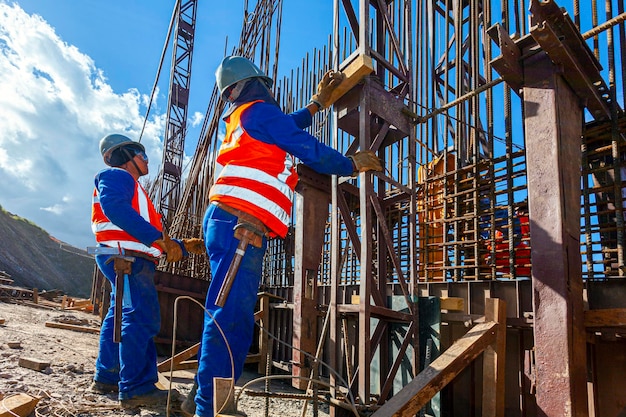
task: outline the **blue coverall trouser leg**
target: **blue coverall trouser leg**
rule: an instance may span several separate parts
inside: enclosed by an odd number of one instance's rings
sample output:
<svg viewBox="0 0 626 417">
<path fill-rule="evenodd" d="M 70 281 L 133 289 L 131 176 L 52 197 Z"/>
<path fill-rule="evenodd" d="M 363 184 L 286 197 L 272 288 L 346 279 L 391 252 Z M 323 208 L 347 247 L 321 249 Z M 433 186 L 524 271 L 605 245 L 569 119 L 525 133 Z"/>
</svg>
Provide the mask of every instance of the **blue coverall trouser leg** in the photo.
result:
<svg viewBox="0 0 626 417">
<path fill-rule="evenodd" d="M 197 374 L 198 390 L 195 398 L 197 415 L 203 417 L 213 417 L 213 377 L 232 378 L 236 381 L 242 373 L 245 360 L 252 341 L 254 326 L 254 309 L 256 304 L 258 287 L 261 279 L 263 259 L 266 247 L 265 238 L 261 249 L 249 245 L 246 250 L 224 307 L 220 308 L 214 304 L 239 242 L 234 236 L 234 229 L 238 218 L 212 204 L 207 209 L 203 222 L 204 238 L 210 261 L 212 277 L 205 304 L 206 309 L 211 313 L 212 317 L 205 312 L 204 325 Z M 217 326 L 225 333 L 225 341 Z M 229 349 L 232 354 L 232 365 Z"/>
<path fill-rule="evenodd" d="M 121 343 L 113 343 L 115 294 L 115 272 L 113 268 L 113 261 L 105 263 L 110 256 L 96 255 L 96 262 L 100 270 L 111 283 L 112 288 L 110 306 L 101 326 L 99 351 L 94 380 L 108 384 L 118 384 L 120 400 L 145 394 L 155 389 L 155 384 L 158 380 L 156 348 L 153 339 L 158 334 L 160 327 L 160 310 L 157 292 L 154 284 L 155 264 L 147 259 L 136 258 L 124 289 L 126 299 L 122 308 Z"/>
</svg>

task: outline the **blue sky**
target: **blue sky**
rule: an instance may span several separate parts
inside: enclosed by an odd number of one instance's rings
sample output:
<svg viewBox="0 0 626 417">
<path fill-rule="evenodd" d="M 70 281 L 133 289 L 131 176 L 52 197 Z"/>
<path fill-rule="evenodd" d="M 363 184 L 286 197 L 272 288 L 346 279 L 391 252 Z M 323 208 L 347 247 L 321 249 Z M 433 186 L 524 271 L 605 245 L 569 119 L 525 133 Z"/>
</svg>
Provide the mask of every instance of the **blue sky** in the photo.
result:
<svg viewBox="0 0 626 417">
<path fill-rule="evenodd" d="M 175 0 L 53 0 L 0 0 L 0 204 L 5 210 L 34 222 L 59 240 L 81 248 L 95 244 L 90 229 L 90 212 L 94 173 L 105 167 L 98 152 L 98 142 L 105 134 L 127 130 L 132 138 L 138 139 L 174 5 Z M 200 126 L 214 83 L 214 71 L 223 56 L 227 39 L 229 52 L 238 41 L 243 13 L 243 0 L 224 2 L 199 0 L 193 61 L 189 117 Z M 280 72 L 285 73 L 298 66 L 306 53 L 324 45 L 332 26 L 332 1 L 309 2 L 285 1 L 283 7 L 283 29 L 281 39 Z M 161 157 L 169 75 L 169 49 L 159 85 L 160 90 L 152 109 L 142 141 L 149 151 L 151 175 L 157 174 Z M 186 155 L 193 155 L 198 133 L 192 130 L 186 140 Z"/>
</svg>

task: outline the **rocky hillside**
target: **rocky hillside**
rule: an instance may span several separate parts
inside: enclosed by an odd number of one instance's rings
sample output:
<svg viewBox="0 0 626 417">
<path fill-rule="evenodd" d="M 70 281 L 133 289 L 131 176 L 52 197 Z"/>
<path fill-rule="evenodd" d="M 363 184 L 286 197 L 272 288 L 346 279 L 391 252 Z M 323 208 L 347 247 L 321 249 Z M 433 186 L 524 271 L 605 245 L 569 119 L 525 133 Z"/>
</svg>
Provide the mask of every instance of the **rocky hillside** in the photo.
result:
<svg viewBox="0 0 626 417">
<path fill-rule="evenodd" d="M 85 251 L 74 247 L 58 240 L 51 236 L 44 230 L 27 220 L 6 211 L 0 205 L 0 271 L 4 271 L 9 274 L 14 281 L 14 285 L 29 288 L 36 288 L 40 291 L 53 289 L 60 290 L 65 294 L 75 297 L 88 298 L 91 293 L 91 286 L 95 263 L 92 256 L 88 255 Z"/>
</svg>

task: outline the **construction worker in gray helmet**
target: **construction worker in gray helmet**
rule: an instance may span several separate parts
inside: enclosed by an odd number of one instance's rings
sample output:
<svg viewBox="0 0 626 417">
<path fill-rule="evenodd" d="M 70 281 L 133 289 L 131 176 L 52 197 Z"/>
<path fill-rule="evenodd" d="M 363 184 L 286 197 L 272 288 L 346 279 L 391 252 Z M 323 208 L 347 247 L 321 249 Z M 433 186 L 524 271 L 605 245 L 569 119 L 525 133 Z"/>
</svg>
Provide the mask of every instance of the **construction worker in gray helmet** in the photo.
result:
<svg viewBox="0 0 626 417">
<path fill-rule="evenodd" d="M 252 78 L 261 78 L 269 89 L 273 84 L 273 80 L 269 77 L 249 59 L 239 56 L 228 56 L 223 59 L 216 71 L 216 81 L 221 95 L 223 96 L 225 91 L 230 87 L 240 81 Z"/>
<path fill-rule="evenodd" d="M 194 386 L 180 406 L 186 414 L 201 417 L 214 417 L 214 379 L 228 377 L 236 381 L 241 374 L 254 332 L 254 312 L 268 238 L 286 237 L 290 227 L 293 198 L 298 179 L 295 158 L 321 174 L 350 176 L 369 171 L 382 171 L 382 165 L 374 152 L 367 150 L 346 156 L 320 141 L 305 130 L 312 125 L 314 114 L 331 105 L 333 101 L 332 93 L 344 78 L 341 73 L 330 70 L 320 80 L 317 89 L 305 107 L 292 113 L 285 114 L 271 92 L 272 80 L 246 57 L 231 56 L 224 59 L 216 71 L 216 81 L 223 99 L 230 106 L 222 116 L 225 126 L 225 134 L 215 160 L 221 167 L 218 177 L 209 191 L 209 203 L 202 222 L 205 245 L 210 262 L 212 278 L 205 301 L 206 313 L 198 359 L 198 370 L 194 379 Z M 219 325 L 213 320 L 208 316 L 219 317 Z"/>
<path fill-rule="evenodd" d="M 119 156 L 113 155 L 114 151 L 125 148 L 130 148 L 138 151 L 145 152 L 145 148 L 141 143 L 136 142 L 121 134 L 109 134 L 100 140 L 99 146 L 100 152 L 106 164 L 110 166 L 118 166 L 132 158 L 130 154 L 124 157 L 120 155 Z"/>
</svg>

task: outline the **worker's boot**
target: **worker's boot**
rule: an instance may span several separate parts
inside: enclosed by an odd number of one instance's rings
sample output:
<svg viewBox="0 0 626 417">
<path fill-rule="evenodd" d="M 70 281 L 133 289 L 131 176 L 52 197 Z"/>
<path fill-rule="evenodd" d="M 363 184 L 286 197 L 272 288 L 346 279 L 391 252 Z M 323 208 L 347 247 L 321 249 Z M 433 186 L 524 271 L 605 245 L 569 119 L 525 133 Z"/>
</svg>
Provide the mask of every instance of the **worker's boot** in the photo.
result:
<svg viewBox="0 0 626 417">
<path fill-rule="evenodd" d="M 111 393 L 118 392 L 118 385 L 116 384 L 109 384 L 93 380 L 91 387 L 88 389 L 92 392 L 100 394 L 106 394 Z"/>
<path fill-rule="evenodd" d="M 168 392 L 169 391 L 160 389 L 155 387 L 155 389 L 145 394 L 140 395 L 120 400 L 120 404 L 122 408 L 132 408 L 142 406 L 159 406 L 167 404 Z M 179 392 L 173 389 L 171 392 L 171 398 L 175 399 L 178 398 Z"/>
<path fill-rule="evenodd" d="M 186 417 L 193 417 L 195 414 L 196 406 L 195 402 L 195 398 L 197 391 L 198 387 L 197 382 L 194 381 L 193 387 L 181 405 L 181 410 Z"/>
</svg>

